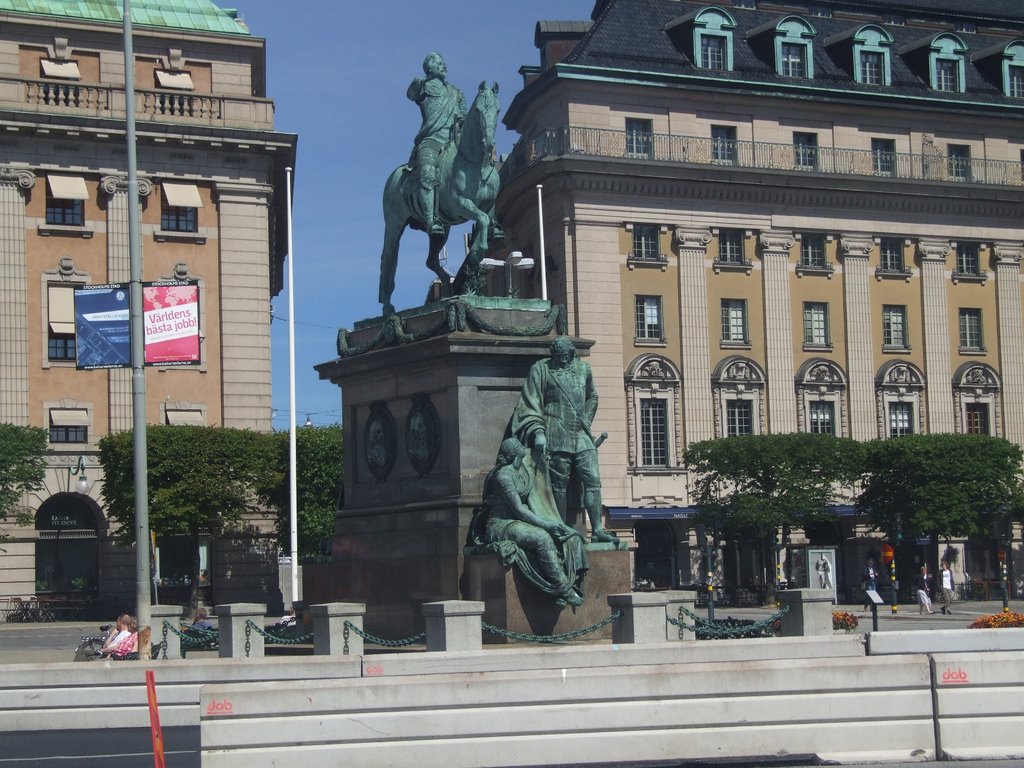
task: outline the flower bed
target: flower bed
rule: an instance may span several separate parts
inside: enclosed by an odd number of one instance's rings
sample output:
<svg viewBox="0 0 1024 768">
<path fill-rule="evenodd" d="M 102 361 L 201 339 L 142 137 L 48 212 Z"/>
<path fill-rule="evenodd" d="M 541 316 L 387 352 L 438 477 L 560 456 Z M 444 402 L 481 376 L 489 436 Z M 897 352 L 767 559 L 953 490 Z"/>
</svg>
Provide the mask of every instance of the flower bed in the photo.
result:
<svg viewBox="0 0 1024 768">
<path fill-rule="evenodd" d="M 859 621 L 856 615 L 846 611 L 832 611 L 833 629 L 837 631 L 842 630 L 842 631 L 851 632 L 857 629 Z"/>
<path fill-rule="evenodd" d="M 973 621 L 968 628 L 1024 628 L 1024 614 L 1006 611 L 995 614 L 982 616 Z"/>
</svg>

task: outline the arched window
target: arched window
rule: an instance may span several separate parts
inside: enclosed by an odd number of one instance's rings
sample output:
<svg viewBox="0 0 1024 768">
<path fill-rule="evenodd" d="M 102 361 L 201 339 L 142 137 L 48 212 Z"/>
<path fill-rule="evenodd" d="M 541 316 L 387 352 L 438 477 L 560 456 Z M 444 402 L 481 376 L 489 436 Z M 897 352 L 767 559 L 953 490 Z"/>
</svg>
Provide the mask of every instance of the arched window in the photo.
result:
<svg viewBox="0 0 1024 768">
<path fill-rule="evenodd" d="M 693 39 L 694 49 L 693 62 L 701 69 L 724 71 L 734 70 L 733 57 L 733 42 L 732 31 L 736 26 L 736 22 L 728 12 L 717 8 L 707 8 L 697 13 L 693 21 Z"/>
<path fill-rule="evenodd" d="M 965 60 L 968 49 L 960 38 L 952 34 L 946 33 L 936 36 L 932 41 L 929 52 L 929 73 L 931 87 L 937 91 L 957 93 L 963 93 L 965 89 Z"/>
<path fill-rule="evenodd" d="M 1002 72 L 1003 92 L 1005 96 L 1012 98 L 1024 98 L 1024 41 L 1018 40 L 1006 46 L 1003 51 Z"/>
<path fill-rule="evenodd" d="M 841 437 L 847 435 L 846 414 L 846 402 L 847 380 L 841 368 L 833 362 L 822 358 L 814 358 L 805 362 L 800 368 L 795 377 L 799 411 L 802 415 L 798 426 L 800 431 L 821 434 L 829 434 Z"/>
<path fill-rule="evenodd" d="M 924 412 L 922 400 L 924 389 L 924 377 L 921 371 L 913 364 L 901 361 L 889 361 L 881 367 L 876 377 L 876 400 L 879 436 L 884 437 L 898 437 L 911 434 L 919 434 L 925 432 Z"/>
<path fill-rule="evenodd" d="M 629 467 L 639 470 L 678 467 L 682 465 L 680 449 L 682 444 L 681 423 L 678 416 L 680 408 L 680 374 L 672 362 L 658 355 L 642 355 L 634 360 L 627 369 L 625 377 L 627 403 Z"/>
<path fill-rule="evenodd" d="M 97 588 L 97 519 L 93 503 L 85 496 L 78 494 L 60 493 L 46 500 L 40 507 L 36 515 L 35 525 L 38 535 L 35 547 L 35 567 L 36 591 L 40 593 L 67 592 L 95 592 Z"/>
<path fill-rule="evenodd" d="M 812 41 L 817 32 L 809 23 L 797 16 L 789 16 L 779 21 L 775 28 L 775 50 L 776 72 L 779 76 L 785 77 L 813 79 L 814 75 Z"/>
<path fill-rule="evenodd" d="M 1001 436 L 1001 407 L 1000 398 L 1001 382 L 997 373 L 987 364 L 970 362 L 960 365 L 953 377 L 953 392 L 955 415 L 955 430 L 960 433 Z"/>
<path fill-rule="evenodd" d="M 868 85 L 891 85 L 890 49 L 894 40 L 887 31 L 878 26 L 868 25 L 859 29 L 853 37 L 853 69 L 855 82 Z"/>
<path fill-rule="evenodd" d="M 762 368 L 752 360 L 743 356 L 733 355 L 725 358 L 716 366 L 712 374 L 712 389 L 716 438 L 765 433 L 766 429 L 765 387 L 766 376 Z"/>
</svg>

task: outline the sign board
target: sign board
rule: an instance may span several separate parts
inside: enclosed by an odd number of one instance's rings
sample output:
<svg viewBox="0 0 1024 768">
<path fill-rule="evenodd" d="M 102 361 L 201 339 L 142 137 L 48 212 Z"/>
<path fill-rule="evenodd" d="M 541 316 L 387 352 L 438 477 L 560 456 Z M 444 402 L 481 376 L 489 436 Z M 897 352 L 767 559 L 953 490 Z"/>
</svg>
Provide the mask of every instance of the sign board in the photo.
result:
<svg viewBox="0 0 1024 768">
<path fill-rule="evenodd" d="M 74 289 L 74 301 L 76 344 L 76 368 L 88 370 L 94 369 L 131 367 L 130 301 L 128 284 L 111 284 L 80 287 Z"/>
<path fill-rule="evenodd" d="M 883 543 L 881 547 L 881 559 L 884 564 L 888 564 L 891 563 L 894 557 L 894 549 L 890 543 Z"/>
<path fill-rule="evenodd" d="M 866 590 L 865 593 L 870 600 L 873 605 L 881 605 L 884 603 L 883 599 L 876 590 Z"/>
<path fill-rule="evenodd" d="M 145 365 L 197 365 L 201 364 L 200 343 L 199 287 L 197 281 L 163 281 L 143 284 L 143 314 L 145 357 Z"/>
</svg>

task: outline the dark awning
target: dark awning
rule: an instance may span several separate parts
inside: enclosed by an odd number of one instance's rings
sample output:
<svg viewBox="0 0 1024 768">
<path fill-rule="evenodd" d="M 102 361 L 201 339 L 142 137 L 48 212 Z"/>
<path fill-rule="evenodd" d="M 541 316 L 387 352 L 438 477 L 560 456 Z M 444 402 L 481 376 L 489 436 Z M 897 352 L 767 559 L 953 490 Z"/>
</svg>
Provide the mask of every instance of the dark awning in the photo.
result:
<svg viewBox="0 0 1024 768">
<path fill-rule="evenodd" d="M 644 508 L 622 507 L 608 507 L 610 520 L 660 520 L 683 519 L 689 518 L 698 511 L 697 507 L 691 506 L 684 507 L 650 507 Z"/>
</svg>

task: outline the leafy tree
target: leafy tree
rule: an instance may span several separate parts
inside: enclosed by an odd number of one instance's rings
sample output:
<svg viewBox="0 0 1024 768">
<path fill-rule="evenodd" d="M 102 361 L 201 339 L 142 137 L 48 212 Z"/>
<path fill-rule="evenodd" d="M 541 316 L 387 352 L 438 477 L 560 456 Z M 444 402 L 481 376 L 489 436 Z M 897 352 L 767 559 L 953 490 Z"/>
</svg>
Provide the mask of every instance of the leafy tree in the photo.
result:
<svg viewBox="0 0 1024 768">
<path fill-rule="evenodd" d="M 320 554 L 323 542 L 334 534 L 335 512 L 340 507 L 343 484 L 343 430 L 339 424 L 321 427 L 302 427 L 296 431 L 296 466 L 298 550 L 300 557 Z M 276 482 L 261 491 L 267 502 L 277 510 L 277 529 L 279 545 L 286 552 L 290 551 L 289 446 L 289 433 L 285 431 L 274 434 L 277 451 L 278 471 L 275 475 Z"/>
<path fill-rule="evenodd" d="M 929 536 L 933 538 L 967 537 L 986 533 L 990 529 L 993 513 L 1007 513 L 1019 520 L 1024 506 L 1024 485 L 1022 481 L 1022 452 L 1020 447 L 1004 439 L 982 435 L 928 434 L 872 441 L 865 445 L 865 486 L 856 503 L 858 510 L 868 514 L 877 530 L 896 533 L 898 514 L 901 534 L 908 539 Z"/>
<path fill-rule="evenodd" d="M 150 529 L 158 538 L 184 534 L 191 537 L 193 559 L 191 601 L 195 605 L 200 573 L 200 534 L 208 534 L 212 539 L 246 531 L 246 516 L 262 511 L 256 490 L 272 481 L 277 468 L 276 447 L 272 435 L 239 429 L 190 426 L 152 426 L 147 431 L 148 484 Z M 135 500 L 133 454 L 134 436 L 130 431 L 102 437 L 99 444 L 100 460 L 104 470 L 104 492 L 109 516 L 120 524 L 115 535 L 120 544 L 129 545 L 135 542 Z"/>
<path fill-rule="evenodd" d="M 19 505 L 23 495 L 41 487 L 45 476 L 48 438 L 46 429 L 0 423 L 0 525 L 12 524 L 25 525 L 32 523 L 31 511 Z M 0 529 L 0 542 L 9 539 Z"/>
<path fill-rule="evenodd" d="M 807 526 L 834 518 L 826 507 L 836 499 L 838 486 L 852 482 L 859 474 L 859 445 L 851 440 L 821 434 L 791 433 L 731 437 L 704 441 L 691 445 L 686 452 L 686 463 L 694 473 L 695 499 L 704 521 L 716 520 L 729 532 L 768 539 L 781 526 Z"/>
</svg>

